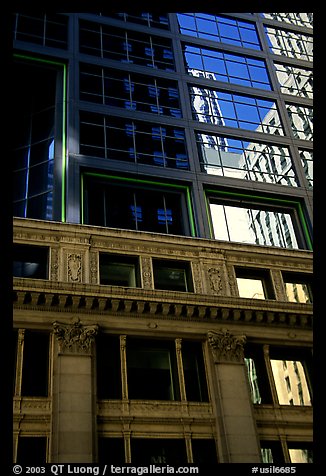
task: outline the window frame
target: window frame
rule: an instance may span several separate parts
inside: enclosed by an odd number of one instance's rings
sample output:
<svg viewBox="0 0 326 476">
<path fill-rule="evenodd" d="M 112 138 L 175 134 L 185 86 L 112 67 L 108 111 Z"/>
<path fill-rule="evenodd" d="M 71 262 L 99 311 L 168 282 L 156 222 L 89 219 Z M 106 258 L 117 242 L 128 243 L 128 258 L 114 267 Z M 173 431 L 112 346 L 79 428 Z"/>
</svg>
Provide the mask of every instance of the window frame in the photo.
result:
<svg viewBox="0 0 326 476">
<path fill-rule="evenodd" d="M 300 201 L 290 200 L 286 200 L 279 198 L 268 196 L 256 195 L 252 195 L 241 193 L 231 192 L 213 189 L 206 189 L 205 194 L 206 208 L 208 219 L 211 239 L 215 239 L 212 218 L 210 209 L 210 205 L 213 203 L 230 206 L 236 206 L 241 205 L 240 208 L 244 208 L 247 206 L 260 210 L 268 210 L 286 213 L 291 216 L 293 228 L 298 245 L 298 248 L 279 247 L 283 249 L 303 249 L 312 250 L 312 242 L 307 224 L 305 219 L 305 215 Z M 244 243 L 256 246 L 272 246 L 278 249 L 278 246 L 272 245 L 264 245 L 252 243 Z"/>
<path fill-rule="evenodd" d="M 245 297 L 249 299 L 257 299 L 253 296 L 251 297 L 241 296 L 239 287 L 238 278 L 252 280 L 257 280 L 261 282 L 262 288 L 264 294 L 263 300 L 275 300 L 276 298 L 271 276 L 270 270 L 266 269 L 258 268 L 250 268 L 242 266 L 236 266 L 234 267 L 238 289 L 239 297 Z"/>
<path fill-rule="evenodd" d="M 115 253 L 105 252 L 99 251 L 99 270 L 100 284 L 105 285 L 127 287 L 137 288 L 141 287 L 140 270 L 140 266 L 139 257 L 137 256 L 126 254 L 128 255 L 123 255 Z M 117 284 L 113 282 L 107 282 L 110 281 L 110 276 L 104 276 L 104 272 L 103 267 L 109 265 L 118 265 L 134 267 L 132 272 L 133 276 L 132 280 L 136 283 L 134 285 L 130 284 Z"/>
<path fill-rule="evenodd" d="M 36 276 L 29 276 L 23 275 L 17 276 L 13 270 L 13 277 L 29 279 L 42 279 L 49 280 L 49 267 L 50 247 L 46 246 L 29 244 L 23 243 L 13 243 L 13 263 L 21 263 L 24 268 L 27 263 L 33 264 L 37 264 L 41 266 L 41 275 Z M 20 257 L 19 255 L 23 256 L 27 256 L 26 260 L 15 260 L 15 257 Z M 32 259 L 38 257 L 40 261 L 27 261 L 28 259 Z"/>
<path fill-rule="evenodd" d="M 184 233 L 185 234 L 176 236 L 196 236 L 195 225 L 191 198 L 190 187 L 186 185 L 159 182 L 143 179 L 136 179 L 125 176 L 121 176 L 109 175 L 101 173 L 87 171 L 81 174 L 81 214 L 82 216 L 81 223 L 85 225 L 88 220 L 88 211 L 87 192 L 88 180 L 98 181 L 101 185 L 118 184 L 126 187 L 132 184 L 139 190 L 145 189 L 146 190 L 162 191 L 166 193 L 172 193 L 180 197 L 180 207 L 183 221 Z M 142 230 L 144 232 L 156 233 L 157 232 Z"/>
<path fill-rule="evenodd" d="M 166 259 L 152 258 L 153 275 L 154 285 L 155 289 L 163 290 L 167 290 L 181 292 L 193 292 L 194 289 L 193 282 L 191 266 L 191 262 L 182 260 L 172 260 Z M 163 285 L 158 282 L 159 277 L 157 272 L 162 269 L 167 271 L 168 270 L 172 271 L 177 270 L 183 271 L 185 289 L 173 289 L 173 285 L 166 287 L 160 287 Z"/>
</svg>

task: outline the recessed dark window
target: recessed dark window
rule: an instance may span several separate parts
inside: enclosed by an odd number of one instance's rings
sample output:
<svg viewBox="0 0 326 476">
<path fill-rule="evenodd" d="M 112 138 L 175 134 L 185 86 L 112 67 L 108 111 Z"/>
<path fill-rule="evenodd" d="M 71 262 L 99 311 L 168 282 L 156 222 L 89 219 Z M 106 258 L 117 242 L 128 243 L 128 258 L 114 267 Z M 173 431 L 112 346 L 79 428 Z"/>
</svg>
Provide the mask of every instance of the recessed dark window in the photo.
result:
<svg viewBox="0 0 326 476">
<path fill-rule="evenodd" d="M 153 259 L 154 285 L 156 289 L 180 291 L 189 292 L 193 292 L 193 285 L 191 275 L 190 263 L 186 262 L 169 260 L 163 260 Z"/>
<path fill-rule="evenodd" d="M 43 46 L 48 46 L 56 48 L 65 49 L 67 48 L 68 40 L 68 17 L 64 15 L 50 12 L 38 14 L 32 13 L 27 14 L 21 13 L 16 13 L 14 17 L 14 38 L 18 40 L 29 42 Z"/>
<path fill-rule="evenodd" d="M 33 465 L 46 463 L 47 443 L 47 438 L 42 436 L 34 437 L 28 436 L 18 436 L 17 463 L 24 464 L 31 464 Z"/>
<path fill-rule="evenodd" d="M 125 464 L 125 460 L 124 439 L 120 438 L 112 437 L 114 438 L 102 437 L 98 437 L 98 463 L 113 464 L 118 464 L 122 465 Z"/>
<path fill-rule="evenodd" d="M 285 462 L 282 448 L 281 443 L 280 441 L 274 441 L 262 440 L 260 441 L 262 461 L 264 463 L 272 463 L 281 464 Z"/>
<path fill-rule="evenodd" d="M 183 366 L 186 390 L 186 395 L 187 401 L 208 402 L 208 396 L 207 383 L 203 355 L 202 344 L 199 342 L 183 341 L 182 342 L 182 350 Z"/>
<path fill-rule="evenodd" d="M 214 467 L 218 463 L 217 458 L 216 445 L 214 439 L 191 439 L 192 446 L 193 460 L 194 464 L 207 467 Z"/>
<path fill-rule="evenodd" d="M 49 379 L 49 334 L 45 332 L 39 331 L 25 330 L 24 338 L 23 359 L 22 382 L 21 392 L 22 396 L 44 397 L 48 397 Z"/>
<path fill-rule="evenodd" d="M 100 265 L 100 284 L 133 287 L 140 287 L 139 261 L 137 257 L 104 253 L 100 253 L 99 259 Z"/>
<path fill-rule="evenodd" d="M 101 333 L 96 337 L 96 353 L 97 375 L 97 397 L 100 399 L 122 399 L 121 369 L 120 356 L 120 345 L 119 336 L 115 336 Z"/>
<path fill-rule="evenodd" d="M 13 247 L 13 277 L 20 277 L 38 279 L 48 279 L 48 257 L 49 251 L 47 247 L 19 244 L 15 244 Z"/>
<path fill-rule="evenodd" d="M 160 438 L 156 439 L 144 438 L 131 438 L 131 455 L 133 464 L 159 464 L 179 466 L 187 464 L 187 458 L 185 441 L 182 439 L 166 439 Z"/>
<path fill-rule="evenodd" d="M 180 400 L 175 347 L 174 342 L 136 339 L 137 338 L 127 339 L 127 360 L 128 390 L 130 399 L 155 400 Z"/>
</svg>

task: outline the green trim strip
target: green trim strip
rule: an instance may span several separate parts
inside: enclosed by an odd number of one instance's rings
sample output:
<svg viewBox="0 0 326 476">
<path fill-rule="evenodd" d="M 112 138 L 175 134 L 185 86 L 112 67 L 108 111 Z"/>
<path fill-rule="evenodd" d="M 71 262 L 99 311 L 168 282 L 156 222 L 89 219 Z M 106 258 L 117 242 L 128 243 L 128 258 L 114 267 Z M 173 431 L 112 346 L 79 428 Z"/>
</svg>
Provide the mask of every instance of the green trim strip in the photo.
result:
<svg viewBox="0 0 326 476">
<path fill-rule="evenodd" d="M 185 185 L 180 185 L 168 183 L 159 182 L 151 180 L 131 178 L 132 177 L 124 177 L 106 174 L 93 172 L 86 172 L 83 174 L 81 174 L 81 189 L 82 211 L 81 215 L 82 219 L 82 224 L 84 224 L 84 206 L 83 208 L 84 200 L 84 176 L 90 176 L 102 178 L 118 180 L 126 182 L 137 183 L 143 183 L 141 184 L 160 186 L 168 188 L 181 189 L 186 191 L 186 199 L 188 210 L 188 215 L 189 219 L 191 236 L 194 237 L 196 236 L 195 230 L 195 226 L 191 196 L 190 187 Z"/>
<path fill-rule="evenodd" d="M 309 250 L 313 250 L 313 247 L 305 217 L 303 211 L 302 206 L 300 202 L 295 200 L 289 200 L 269 197 L 265 197 L 258 195 L 252 195 L 240 193 L 236 193 L 225 191 L 218 191 L 211 189 L 205 189 L 205 195 L 207 211 L 209 219 L 211 237 L 215 236 L 213 234 L 212 225 L 210 217 L 208 201 L 207 192 L 216 195 L 226 195 L 236 197 L 243 197 L 247 199 L 257 199 L 260 201 L 271 202 L 283 204 L 294 205 L 298 213 L 300 221 L 307 244 Z"/>
<path fill-rule="evenodd" d="M 67 87 L 66 83 L 67 79 L 67 68 L 66 64 L 56 61 L 15 53 L 13 53 L 14 58 L 22 59 L 30 61 L 35 61 L 40 63 L 49 64 L 62 67 L 63 71 L 63 100 L 62 123 L 62 152 L 61 150 L 62 158 L 62 175 L 61 198 L 61 221 L 65 223 L 66 215 L 66 116 L 67 94 Z"/>
</svg>

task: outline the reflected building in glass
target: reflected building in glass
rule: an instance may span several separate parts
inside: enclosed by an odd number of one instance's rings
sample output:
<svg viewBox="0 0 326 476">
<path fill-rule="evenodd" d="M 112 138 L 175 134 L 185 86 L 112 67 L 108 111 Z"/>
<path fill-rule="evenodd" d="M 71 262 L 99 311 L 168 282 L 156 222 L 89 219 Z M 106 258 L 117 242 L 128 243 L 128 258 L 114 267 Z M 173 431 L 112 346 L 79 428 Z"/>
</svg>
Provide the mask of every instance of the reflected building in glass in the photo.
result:
<svg viewBox="0 0 326 476">
<path fill-rule="evenodd" d="M 25 79 L 12 99 L 16 120 L 12 154 L 13 178 L 14 412 L 13 459 L 16 464 L 85 463 L 183 466 L 192 463 L 212 475 L 221 463 L 309 463 L 313 462 L 312 311 L 313 294 L 312 235 L 313 147 L 312 136 L 312 13 L 123 13 L 101 12 L 67 13 L 18 13 L 13 14 L 13 73 Z"/>
</svg>

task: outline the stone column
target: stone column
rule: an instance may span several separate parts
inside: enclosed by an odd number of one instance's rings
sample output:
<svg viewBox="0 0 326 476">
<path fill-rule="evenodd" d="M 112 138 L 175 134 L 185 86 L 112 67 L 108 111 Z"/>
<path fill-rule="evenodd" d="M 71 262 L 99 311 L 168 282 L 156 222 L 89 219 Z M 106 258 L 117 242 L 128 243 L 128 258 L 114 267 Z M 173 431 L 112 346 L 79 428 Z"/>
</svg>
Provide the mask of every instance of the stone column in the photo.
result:
<svg viewBox="0 0 326 476">
<path fill-rule="evenodd" d="M 51 462 L 58 463 L 92 463 L 94 459 L 94 394 L 93 387 L 92 354 L 93 342 L 98 330 L 98 325 L 85 326 L 78 319 L 69 324 L 53 322 L 53 330 L 57 340 L 55 348 L 58 350 L 54 371 L 53 406 L 53 438 Z"/>
<path fill-rule="evenodd" d="M 213 365 L 214 392 L 213 401 L 215 405 L 217 416 L 217 433 L 219 435 L 220 457 L 220 463 L 260 463 L 260 453 L 258 437 L 254 418 L 250 392 L 243 355 L 243 346 L 247 337 L 233 335 L 226 329 L 215 331 L 209 331 L 207 336 L 212 355 Z"/>
</svg>

